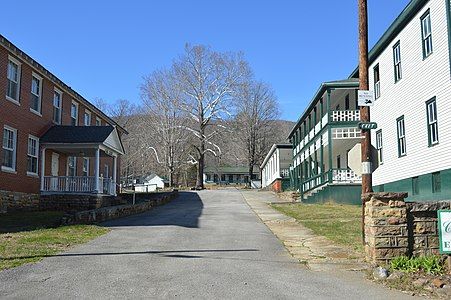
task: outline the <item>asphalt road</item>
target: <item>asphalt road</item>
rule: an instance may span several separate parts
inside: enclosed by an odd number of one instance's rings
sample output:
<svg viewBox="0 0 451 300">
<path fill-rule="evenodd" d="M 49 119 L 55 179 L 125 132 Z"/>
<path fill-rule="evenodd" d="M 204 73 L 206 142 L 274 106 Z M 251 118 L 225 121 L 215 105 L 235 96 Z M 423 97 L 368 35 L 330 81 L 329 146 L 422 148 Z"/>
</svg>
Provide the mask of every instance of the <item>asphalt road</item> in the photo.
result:
<svg viewBox="0 0 451 300">
<path fill-rule="evenodd" d="M 387 290 L 368 281 L 311 271 L 291 257 L 281 243 L 251 210 L 237 190 L 186 192 L 169 204 L 146 213 L 104 223 L 113 229 L 109 234 L 57 256 L 46 258 L 42 262 L 0 272 L 0 298 L 39 299 L 106 299 L 117 298 L 150 299 L 172 298 L 185 299 L 373 299 L 402 298 L 406 295 Z"/>
</svg>

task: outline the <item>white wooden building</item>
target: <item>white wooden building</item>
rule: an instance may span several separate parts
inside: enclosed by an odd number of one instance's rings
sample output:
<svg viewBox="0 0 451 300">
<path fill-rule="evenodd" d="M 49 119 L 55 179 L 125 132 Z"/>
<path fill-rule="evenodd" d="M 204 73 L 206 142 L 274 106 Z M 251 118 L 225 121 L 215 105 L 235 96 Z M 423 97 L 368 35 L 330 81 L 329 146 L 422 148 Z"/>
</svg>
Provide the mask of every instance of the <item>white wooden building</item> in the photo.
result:
<svg viewBox="0 0 451 300">
<path fill-rule="evenodd" d="M 266 156 L 261 166 L 260 165 L 261 173 L 262 188 L 271 187 L 278 179 L 280 184 L 281 185 L 273 188 L 279 192 L 283 190 L 282 182 L 285 180 L 289 186 L 290 170 L 290 166 L 293 162 L 292 157 L 292 144 L 274 144 Z"/>
<path fill-rule="evenodd" d="M 409 200 L 430 200 L 451 199 L 451 68 L 450 64 L 451 54 L 450 44 L 451 38 L 450 0 L 412 0 L 401 14 L 388 29 L 369 53 L 370 67 L 370 87 L 375 91 L 376 99 L 374 107 L 371 107 L 371 120 L 377 122 L 379 129 L 372 131 L 372 144 L 378 149 L 379 167 L 374 171 L 373 182 L 375 191 L 404 191 L 409 193 Z M 358 78 L 357 68 L 350 77 Z"/>
</svg>

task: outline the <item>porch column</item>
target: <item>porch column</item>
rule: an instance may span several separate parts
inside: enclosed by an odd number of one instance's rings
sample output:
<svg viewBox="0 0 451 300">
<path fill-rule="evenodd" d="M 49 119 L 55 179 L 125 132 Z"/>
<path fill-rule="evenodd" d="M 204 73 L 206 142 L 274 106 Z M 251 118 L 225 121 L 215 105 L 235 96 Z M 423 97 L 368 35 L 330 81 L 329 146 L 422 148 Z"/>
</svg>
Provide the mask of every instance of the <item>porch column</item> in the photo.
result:
<svg viewBox="0 0 451 300">
<path fill-rule="evenodd" d="M 328 88 L 327 93 L 327 111 L 329 120 L 328 121 L 329 126 L 328 129 L 328 162 L 329 166 L 328 175 L 328 179 L 329 183 L 332 183 L 333 179 L 332 168 L 332 140 L 333 142 L 332 135 L 332 129 L 330 123 L 332 119 L 331 112 L 331 92 Z"/>
<path fill-rule="evenodd" d="M 96 149 L 95 158 L 95 166 L 94 170 L 95 184 L 95 192 L 98 193 L 99 193 L 99 177 L 100 159 L 100 149 L 98 148 Z"/>
<path fill-rule="evenodd" d="M 117 157 L 116 154 L 113 158 L 113 177 L 114 193 L 115 197 L 117 195 L 116 191 L 117 191 L 116 187 L 117 181 Z"/>
<path fill-rule="evenodd" d="M 41 179 L 40 186 L 41 184 L 40 190 L 42 191 L 44 190 L 44 186 L 45 180 L 44 181 L 45 171 L 45 157 L 46 149 L 44 146 L 41 151 Z"/>
</svg>

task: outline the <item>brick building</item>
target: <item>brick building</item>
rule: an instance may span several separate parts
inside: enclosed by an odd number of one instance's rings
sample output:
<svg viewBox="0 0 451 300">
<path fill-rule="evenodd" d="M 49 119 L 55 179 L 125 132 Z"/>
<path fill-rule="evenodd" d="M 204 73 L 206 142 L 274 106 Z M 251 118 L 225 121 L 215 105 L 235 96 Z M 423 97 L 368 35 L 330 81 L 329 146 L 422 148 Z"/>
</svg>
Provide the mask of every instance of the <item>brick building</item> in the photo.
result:
<svg viewBox="0 0 451 300">
<path fill-rule="evenodd" d="M 60 80 L 0 34 L 0 138 L 2 145 L 0 160 L 0 210 L 14 209 L 14 202 L 29 201 L 43 194 L 78 194 L 115 195 L 119 171 L 119 157 L 124 153 L 120 136 L 127 132 L 108 116 Z"/>
</svg>

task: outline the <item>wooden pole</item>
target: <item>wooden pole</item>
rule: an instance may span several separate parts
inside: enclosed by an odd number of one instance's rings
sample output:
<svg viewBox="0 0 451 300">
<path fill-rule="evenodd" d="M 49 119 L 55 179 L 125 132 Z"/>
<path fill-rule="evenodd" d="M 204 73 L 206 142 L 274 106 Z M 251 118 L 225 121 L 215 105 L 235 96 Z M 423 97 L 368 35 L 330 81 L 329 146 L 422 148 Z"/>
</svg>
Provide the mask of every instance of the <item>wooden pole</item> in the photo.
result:
<svg viewBox="0 0 451 300">
<path fill-rule="evenodd" d="M 358 0 L 359 16 L 359 89 L 365 91 L 369 91 L 368 66 L 368 28 L 367 5 L 367 0 Z M 371 134 L 370 130 L 362 130 L 361 154 L 362 164 L 362 195 L 373 191 L 372 188 L 371 145 Z M 370 111 L 368 106 L 360 106 L 360 112 L 361 122 L 370 122 Z M 363 243 L 365 243 L 364 224 L 365 202 L 362 196 L 362 235 Z"/>
</svg>

